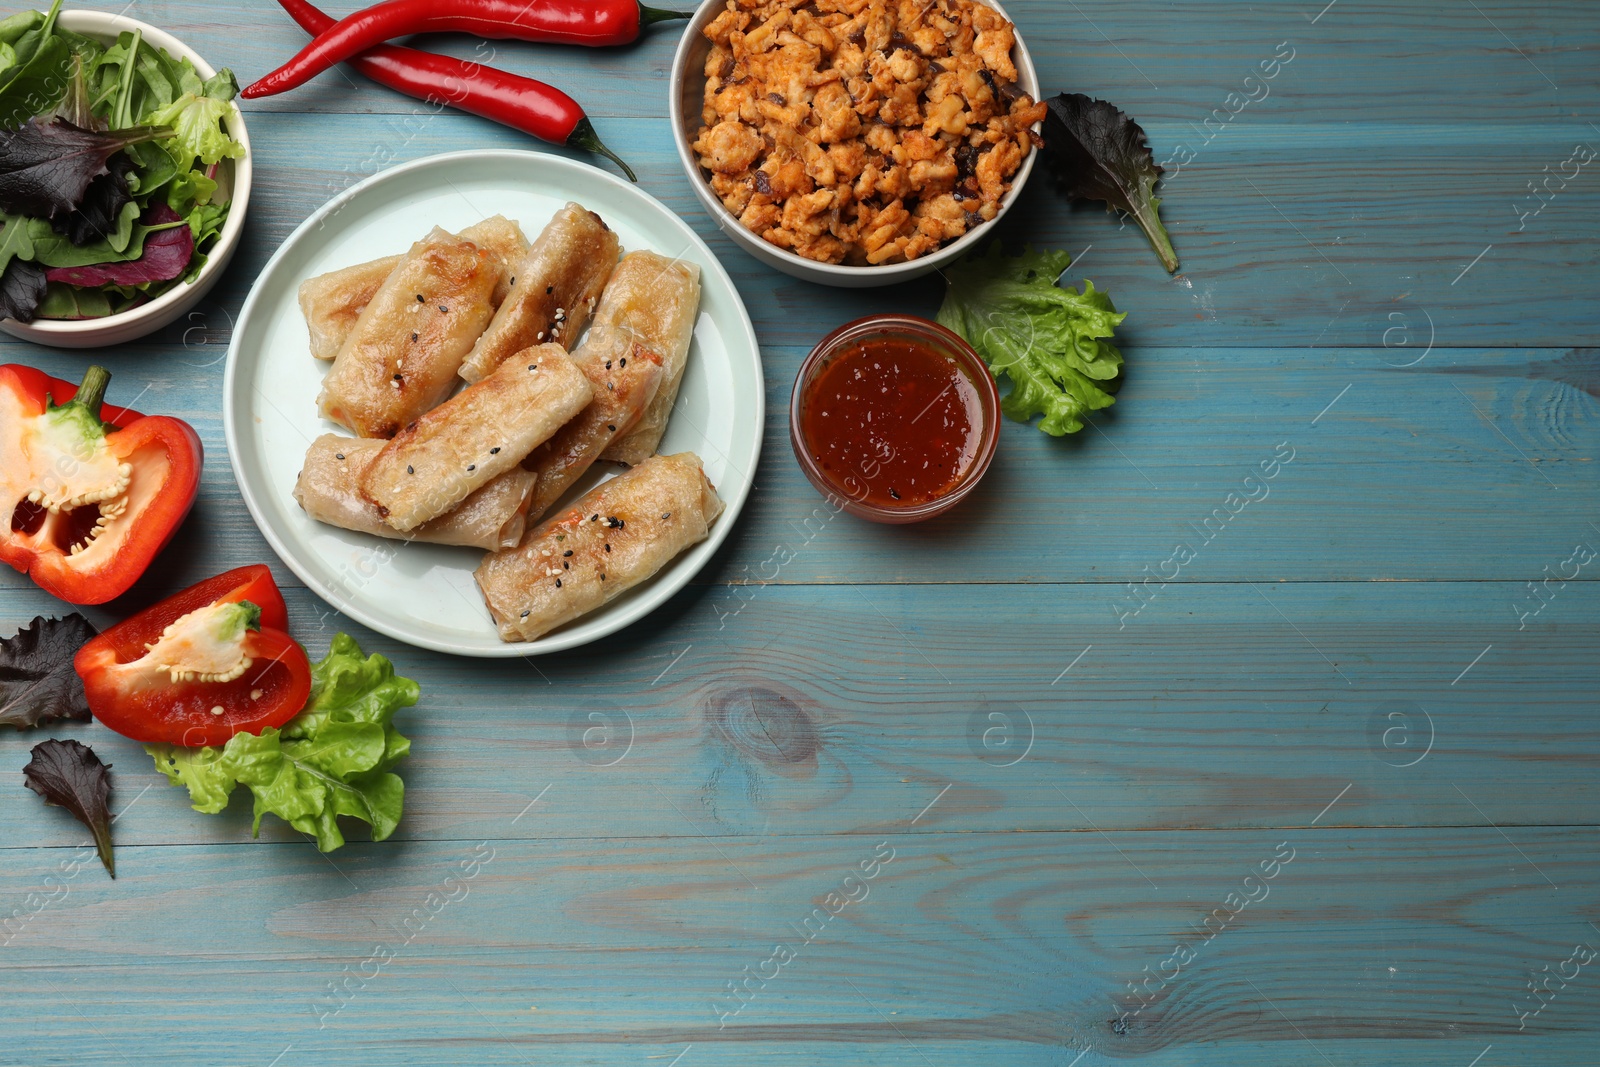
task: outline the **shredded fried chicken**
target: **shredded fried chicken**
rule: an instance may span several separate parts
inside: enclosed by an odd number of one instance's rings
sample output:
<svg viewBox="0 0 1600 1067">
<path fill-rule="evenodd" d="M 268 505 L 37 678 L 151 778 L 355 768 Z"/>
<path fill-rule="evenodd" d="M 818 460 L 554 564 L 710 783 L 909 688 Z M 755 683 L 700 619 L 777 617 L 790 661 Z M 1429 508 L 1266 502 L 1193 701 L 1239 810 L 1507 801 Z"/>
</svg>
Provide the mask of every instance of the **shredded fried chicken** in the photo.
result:
<svg viewBox="0 0 1600 1067">
<path fill-rule="evenodd" d="M 716 194 L 745 226 L 772 244 L 813 260 L 854 265 L 892 263 L 920 258 L 994 216 L 1034 143 L 1032 127 L 1044 117 L 1046 107 L 1015 88 L 1014 25 L 976 0 L 731 0 L 703 31 L 712 44 L 706 63 L 702 126 L 692 146 Z"/>
</svg>

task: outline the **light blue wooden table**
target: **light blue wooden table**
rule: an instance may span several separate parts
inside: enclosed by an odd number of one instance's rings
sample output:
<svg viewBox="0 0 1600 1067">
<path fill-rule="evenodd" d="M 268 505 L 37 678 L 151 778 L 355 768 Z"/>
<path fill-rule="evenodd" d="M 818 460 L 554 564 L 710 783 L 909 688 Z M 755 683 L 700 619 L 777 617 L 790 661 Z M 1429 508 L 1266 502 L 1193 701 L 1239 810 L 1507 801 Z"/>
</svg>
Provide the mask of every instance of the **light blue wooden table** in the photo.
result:
<svg viewBox="0 0 1600 1067">
<path fill-rule="evenodd" d="M 1164 187 L 1182 275 L 1167 278 L 1134 228 L 1033 183 L 1004 234 L 1071 251 L 1126 312 L 1127 383 L 1115 407 L 1070 441 L 1007 424 L 993 472 L 964 508 L 917 529 L 888 529 L 829 514 L 795 468 L 782 418 L 771 418 L 756 491 L 726 548 L 694 587 L 605 647 L 528 664 L 458 660 L 400 646 L 341 619 L 278 564 L 245 513 L 225 457 L 218 405 L 229 328 L 253 276 L 288 232 L 328 196 L 393 160 L 531 141 L 334 75 L 248 110 L 259 175 L 248 236 L 227 277 L 196 317 L 147 342 L 104 354 L 124 398 L 192 421 L 209 449 L 202 499 L 163 561 L 103 622 L 228 566 L 267 560 L 285 585 L 295 629 L 316 654 L 342 628 L 419 680 L 405 819 L 393 839 L 323 855 L 278 824 L 251 842 L 247 809 L 198 816 L 134 746 L 97 727 L 72 728 L 116 767 L 118 880 L 87 865 L 42 909 L 23 904 L 85 837 L 75 822 L 23 791 L 18 774 L 37 736 L 0 735 L 0 915 L 27 914 L 0 944 L 1 1063 L 23 1065 L 953 1064 L 1544 1065 L 1600 1062 L 1600 962 L 1580 961 L 1600 940 L 1599 562 L 1570 577 L 1575 546 L 1598 548 L 1600 169 L 1529 194 L 1582 144 L 1600 149 L 1600 13 L 1590 0 L 1010 1 L 1048 87 L 1106 96 L 1144 122 L 1159 158 L 1190 158 Z M 568 87 L 653 192 L 705 235 L 739 283 L 762 338 L 770 411 L 781 412 L 800 357 L 831 326 L 878 308 L 932 313 L 938 281 L 858 294 L 815 287 L 767 271 L 717 233 L 694 202 L 664 121 L 672 29 L 608 54 L 498 43 L 495 63 Z M 305 40 L 274 4 L 136 0 L 128 13 L 166 27 L 248 80 Z M 13 575 L 4 579 L 3 632 L 61 606 Z M 1205 526 L 1262 460 L 1283 460 L 1264 498 Z M 85 359 L 6 340 L 0 356 L 74 377 Z M 1265 97 L 1230 115 L 1258 62 L 1288 55 Z M 1131 591 L 1183 542 L 1198 550 L 1176 580 Z"/>
</svg>

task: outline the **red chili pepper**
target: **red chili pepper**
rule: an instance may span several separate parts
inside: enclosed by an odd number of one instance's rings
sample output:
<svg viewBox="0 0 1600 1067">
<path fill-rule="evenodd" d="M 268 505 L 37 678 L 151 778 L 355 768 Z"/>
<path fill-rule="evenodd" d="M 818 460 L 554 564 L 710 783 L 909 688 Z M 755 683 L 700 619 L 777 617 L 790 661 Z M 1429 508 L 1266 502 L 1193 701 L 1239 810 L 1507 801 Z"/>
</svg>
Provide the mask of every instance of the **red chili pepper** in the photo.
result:
<svg viewBox="0 0 1600 1067">
<path fill-rule="evenodd" d="M 151 416 L 101 403 L 111 375 L 101 367 L 90 366 L 80 387 L 23 365 L 0 365 L 0 560 L 26 575 L 47 592 L 74 604 L 99 604 L 114 598 L 131 587 L 177 530 L 195 500 L 203 459 L 202 445 L 194 430 L 178 418 Z"/>
<path fill-rule="evenodd" d="M 313 682 L 305 650 L 287 634 L 287 611 L 268 567 L 252 564 L 203 581 L 127 619 L 87 642 L 76 654 L 74 666 L 82 680 L 94 719 L 133 740 L 195 746 L 223 744 L 234 735 L 282 725 L 304 708 Z"/>
<path fill-rule="evenodd" d="M 547 142 L 598 153 L 614 161 L 632 181 L 638 181 L 632 169 L 602 143 L 580 105 L 562 91 L 544 83 L 470 62 L 419 50 L 380 44 L 348 60 L 365 77 L 424 102 L 449 105 L 529 134 Z M 305 0 L 279 0 L 280 4 L 303 29 L 315 36 L 336 24 L 335 20 Z"/>
<path fill-rule="evenodd" d="M 336 64 L 391 39 L 416 33 L 463 32 L 485 38 L 600 46 L 622 45 L 637 40 L 643 26 L 659 21 L 690 18 L 693 12 L 674 12 L 645 7 L 636 0 L 388 0 L 345 17 L 320 34 L 287 63 L 245 89 L 242 95 L 248 98 L 271 95 L 296 88 Z"/>
</svg>

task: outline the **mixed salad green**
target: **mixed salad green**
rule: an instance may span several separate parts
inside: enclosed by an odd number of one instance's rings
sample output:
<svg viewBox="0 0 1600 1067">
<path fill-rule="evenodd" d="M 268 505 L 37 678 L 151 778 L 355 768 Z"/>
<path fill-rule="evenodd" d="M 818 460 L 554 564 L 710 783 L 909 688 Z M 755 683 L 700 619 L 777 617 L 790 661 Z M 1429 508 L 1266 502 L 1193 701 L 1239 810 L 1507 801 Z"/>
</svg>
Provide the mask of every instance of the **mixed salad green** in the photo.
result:
<svg viewBox="0 0 1600 1067">
<path fill-rule="evenodd" d="M 144 747 L 173 785 L 187 786 L 196 811 L 212 814 L 223 811 L 235 786 L 244 785 L 254 796 L 254 831 L 266 813 L 277 815 L 299 831 L 315 836 L 319 850 L 332 851 L 345 843 L 336 816 L 349 816 L 369 823 L 373 841 L 382 841 L 394 831 L 403 811 L 404 784 L 392 768 L 408 754 L 411 744 L 392 724 L 397 710 L 416 704 L 420 689 L 414 681 L 395 674 L 391 662 L 381 655 L 364 656 L 354 638 L 340 632 L 333 640 L 326 658 L 313 666 L 313 685 L 307 707 L 282 727 L 235 734 L 225 745 L 193 748 L 151 743 Z"/>
<path fill-rule="evenodd" d="M 228 189 L 217 173 L 223 160 L 242 158 L 245 149 L 221 125 L 239 88 L 230 69 L 203 80 L 187 58 L 177 59 L 126 31 L 110 46 L 58 26 L 59 0 L 46 13 L 28 12 L 0 21 L 0 317 L 71 319 L 99 318 L 137 306 L 197 277 L 229 213 Z"/>
<path fill-rule="evenodd" d="M 1113 405 L 1124 361 L 1112 338 L 1126 313 L 1117 312 L 1109 296 L 1086 278 L 1082 292 L 1058 283 L 1072 261 L 1066 251 L 1025 249 L 1019 257 L 1006 256 L 997 239 L 982 253 L 972 253 L 943 272 L 949 284 L 936 321 L 962 336 L 986 362 L 995 377 L 1009 379 L 1011 387 L 1001 401 L 1002 412 L 1021 423 L 1043 415 L 1038 425 L 1044 433 L 1059 437 L 1082 430 L 1086 414 Z"/>
</svg>

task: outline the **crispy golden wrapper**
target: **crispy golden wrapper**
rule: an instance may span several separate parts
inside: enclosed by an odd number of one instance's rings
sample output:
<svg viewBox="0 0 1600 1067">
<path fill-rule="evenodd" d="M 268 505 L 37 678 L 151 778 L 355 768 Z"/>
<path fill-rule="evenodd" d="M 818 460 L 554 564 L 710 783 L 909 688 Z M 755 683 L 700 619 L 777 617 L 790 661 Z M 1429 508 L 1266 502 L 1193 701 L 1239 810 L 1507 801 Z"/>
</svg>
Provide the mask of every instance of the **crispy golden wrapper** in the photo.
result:
<svg viewBox="0 0 1600 1067">
<path fill-rule="evenodd" d="M 514 282 L 491 322 L 461 366 L 459 375 L 469 383 L 482 379 L 508 357 L 537 343 L 558 342 L 571 349 L 575 338 L 581 333 L 616 265 L 620 247 L 617 237 L 596 214 L 573 202 L 560 209 L 513 268 Z"/>
<path fill-rule="evenodd" d="M 658 390 L 664 374 L 663 360 L 637 343 L 627 356 L 602 359 L 585 344 L 571 357 L 592 383 L 596 395 L 587 407 L 522 462 L 525 469 L 537 472 L 538 484 L 528 515 L 533 521 L 543 515 L 600 456 L 606 447 L 621 434 L 625 434 L 637 422 Z"/>
<path fill-rule="evenodd" d="M 303 282 L 299 288 L 299 303 L 308 326 L 311 352 L 318 359 L 331 360 L 335 358 L 361 313 L 393 270 L 404 258 L 403 254 L 385 257 L 318 275 Z M 528 243 L 517 223 L 497 215 L 462 230 L 458 236 L 472 241 L 492 253 L 499 273 L 490 301 L 498 308 L 509 290 L 515 267 L 527 250 Z"/>
<path fill-rule="evenodd" d="M 526 514 L 538 475 L 517 467 L 498 476 L 469 495 L 456 509 L 402 534 L 383 521 L 376 507 L 359 496 L 357 483 L 386 443 L 381 440 L 324 434 L 310 445 L 294 491 L 295 500 L 312 519 L 348 530 L 386 537 L 491 550 L 518 544 L 526 528 Z"/>
<path fill-rule="evenodd" d="M 403 532 L 455 509 L 467 496 L 497 476 L 518 466 L 533 449 L 547 440 L 589 403 L 594 392 L 588 379 L 559 345 L 548 344 L 526 350 L 502 364 L 495 372 L 417 419 L 389 441 L 360 479 L 359 491 L 391 526 Z"/>
<path fill-rule="evenodd" d="M 437 228 L 414 245 L 363 311 L 323 382 L 318 404 L 323 415 L 365 437 L 389 437 L 443 400 L 456 384 L 456 371 L 492 315 L 489 300 L 496 273 L 491 255 L 474 243 Z"/>
<path fill-rule="evenodd" d="M 599 607 L 653 576 L 690 546 L 704 540 L 723 506 L 695 453 L 682 453 L 670 456 L 654 456 L 589 492 L 572 506 L 528 531 L 519 547 L 491 552 L 474 573 L 503 641 L 532 640 Z"/>
<path fill-rule="evenodd" d="M 604 291 L 583 347 L 610 359 L 626 356 L 636 343 L 659 356 L 664 367 L 660 387 L 633 430 L 607 447 L 600 458 L 633 465 L 655 454 L 677 396 L 687 361 L 700 299 L 699 266 L 640 250 L 624 257 Z"/>
</svg>

